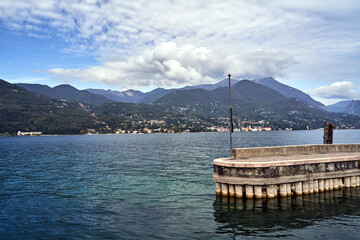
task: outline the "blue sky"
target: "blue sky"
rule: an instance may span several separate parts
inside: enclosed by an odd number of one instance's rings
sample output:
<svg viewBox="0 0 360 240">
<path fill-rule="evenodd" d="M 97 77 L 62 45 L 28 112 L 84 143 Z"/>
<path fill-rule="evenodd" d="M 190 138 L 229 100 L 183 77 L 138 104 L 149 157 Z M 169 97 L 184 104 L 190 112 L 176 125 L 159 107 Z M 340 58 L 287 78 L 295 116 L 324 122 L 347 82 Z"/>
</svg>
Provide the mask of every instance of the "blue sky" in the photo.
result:
<svg viewBox="0 0 360 240">
<path fill-rule="evenodd" d="M 53 86 L 68 82 L 79 89 L 100 88 L 117 90 L 138 89 L 145 91 L 158 87 L 179 87 L 221 81 L 229 72 L 237 79 L 251 79 L 272 76 L 281 82 L 300 89 L 326 104 L 332 103 L 345 99 L 359 99 L 360 77 L 360 1 L 353 0 L 303 1 L 262 0 L 248 1 L 181 1 L 175 0 L 133 1 L 95 1 L 91 0 L 77 1 L 73 0 L 53 1 L 49 0 L 17 1 L 0 0 L 0 78 L 13 83 L 19 82 L 38 83 Z"/>
</svg>

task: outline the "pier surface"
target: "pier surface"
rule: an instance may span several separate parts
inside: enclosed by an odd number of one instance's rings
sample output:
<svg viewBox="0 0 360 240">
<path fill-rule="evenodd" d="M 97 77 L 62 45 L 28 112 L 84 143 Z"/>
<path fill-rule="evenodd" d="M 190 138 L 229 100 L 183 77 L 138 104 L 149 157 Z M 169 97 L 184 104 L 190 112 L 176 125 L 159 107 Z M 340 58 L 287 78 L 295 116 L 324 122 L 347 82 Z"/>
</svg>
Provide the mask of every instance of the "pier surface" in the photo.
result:
<svg viewBox="0 0 360 240">
<path fill-rule="evenodd" d="M 214 160 L 214 173 L 213 177 L 216 183 L 216 193 L 220 195 L 243 197 L 272 198 L 279 195 L 284 196 L 296 194 L 298 195 L 337 189 L 344 187 L 360 187 L 360 170 L 359 166 L 360 156 L 360 144 L 327 144 L 325 145 L 309 145 L 253 148 L 233 149 L 233 158 L 223 158 Z"/>
</svg>

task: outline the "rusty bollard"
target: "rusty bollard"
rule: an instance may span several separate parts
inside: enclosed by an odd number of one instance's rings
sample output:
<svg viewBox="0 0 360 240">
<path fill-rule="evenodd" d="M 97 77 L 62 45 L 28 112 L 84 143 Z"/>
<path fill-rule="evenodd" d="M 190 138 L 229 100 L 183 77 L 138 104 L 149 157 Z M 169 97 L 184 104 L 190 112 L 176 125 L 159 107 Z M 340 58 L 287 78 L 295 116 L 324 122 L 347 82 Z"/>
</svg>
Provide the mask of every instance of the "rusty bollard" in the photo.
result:
<svg viewBox="0 0 360 240">
<path fill-rule="evenodd" d="M 326 144 L 333 144 L 333 131 L 334 125 L 331 123 L 329 123 L 325 121 L 324 124 L 324 130 L 323 143 Z"/>
</svg>

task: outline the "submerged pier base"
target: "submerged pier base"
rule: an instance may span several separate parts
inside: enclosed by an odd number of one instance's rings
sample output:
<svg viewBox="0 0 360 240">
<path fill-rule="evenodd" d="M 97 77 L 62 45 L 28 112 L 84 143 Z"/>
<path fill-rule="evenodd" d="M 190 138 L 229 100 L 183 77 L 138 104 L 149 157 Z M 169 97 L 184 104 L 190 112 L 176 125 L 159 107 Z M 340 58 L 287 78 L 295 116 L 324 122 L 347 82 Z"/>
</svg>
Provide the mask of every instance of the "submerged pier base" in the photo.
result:
<svg viewBox="0 0 360 240">
<path fill-rule="evenodd" d="M 214 174 L 215 186 L 217 195 L 241 198 L 275 198 L 279 196 L 284 197 L 292 195 L 304 195 L 327 191 L 337 190 L 343 188 L 351 188 L 360 187 L 360 170 L 359 166 L 360 158 L 360 144 L 333 144 L 331 145 L 313 145 L 295 146 L 237 149 L 233 149 L 234 157 L 214 160 Z"/>
<path fill-rule="evenodd" d="M 252 198 L 254 197 L 254 193 L 253 189 L 254 189 L 252 185 L 247 185 L 246 184 L 245 189 L 246 198 Z"/>
</svg>

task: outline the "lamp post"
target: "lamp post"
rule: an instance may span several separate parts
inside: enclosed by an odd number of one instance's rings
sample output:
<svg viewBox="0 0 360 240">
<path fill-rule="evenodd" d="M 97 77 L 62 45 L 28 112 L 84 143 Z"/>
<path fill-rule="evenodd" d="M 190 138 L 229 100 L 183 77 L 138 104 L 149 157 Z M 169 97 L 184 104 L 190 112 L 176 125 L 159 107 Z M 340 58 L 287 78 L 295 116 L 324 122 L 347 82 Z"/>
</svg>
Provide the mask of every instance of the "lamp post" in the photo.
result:
<svg viewBox="0 0 360 240">
<path fill-rule="evenodd" d="M 232 141 L 233 125 L 232 119 L 232 115 L 231 98 L 231 74 L 228 74 L 229 82 L 229 115 L 230 119 L 228 120 L 230 120 L 229 124 L 230 140 L 230 157 L 233 157 L 233 153 L 232 148 L 233 150 Z"/>
</svg>

